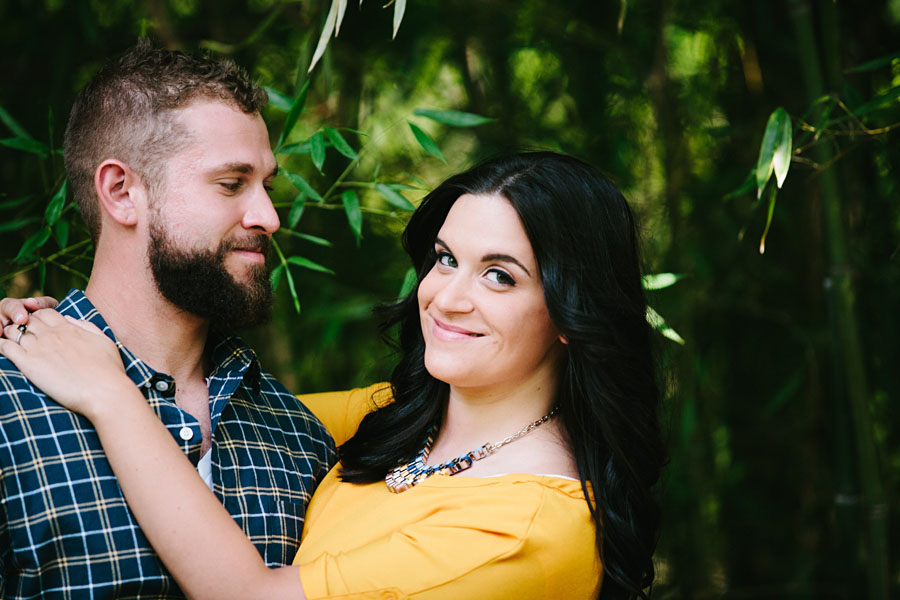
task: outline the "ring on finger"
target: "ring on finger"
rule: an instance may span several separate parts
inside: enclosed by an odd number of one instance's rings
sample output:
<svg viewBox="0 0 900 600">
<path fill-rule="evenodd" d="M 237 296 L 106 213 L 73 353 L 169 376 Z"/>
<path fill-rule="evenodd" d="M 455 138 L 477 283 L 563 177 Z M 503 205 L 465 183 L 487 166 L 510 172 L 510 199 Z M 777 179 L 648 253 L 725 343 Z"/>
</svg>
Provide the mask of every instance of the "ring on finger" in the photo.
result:
<svg viewBox="0 0 900 600">
<path fill-rule="evenodd" d="M 27 333 L 27 326 L 24 324 L 22 324 L 17 327 L 18 332 L 19 332 L 15 340 L 15 343 L 18 344 L 23 336 Z"/>
</svg>

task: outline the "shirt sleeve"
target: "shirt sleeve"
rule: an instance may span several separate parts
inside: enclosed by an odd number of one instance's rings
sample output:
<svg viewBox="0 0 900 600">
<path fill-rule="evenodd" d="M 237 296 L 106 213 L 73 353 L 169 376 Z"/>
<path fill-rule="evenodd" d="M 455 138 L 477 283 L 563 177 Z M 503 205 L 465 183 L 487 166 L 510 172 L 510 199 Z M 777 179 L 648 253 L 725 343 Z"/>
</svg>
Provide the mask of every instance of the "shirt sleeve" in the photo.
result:
<svg viewBox="0 0 900 600">
<path fill-rule="evenodd" d="M 380 383 L 361 388 L 357 388 L 347 391 L 330 392 L 301 395 L 297 397 L 325 426 L 334 439 L 336 445 L 340 446 L 354 435 L 362 419 L 370 412 L 376 408 L 392 401 L 389 383 Z"/>
</svg>

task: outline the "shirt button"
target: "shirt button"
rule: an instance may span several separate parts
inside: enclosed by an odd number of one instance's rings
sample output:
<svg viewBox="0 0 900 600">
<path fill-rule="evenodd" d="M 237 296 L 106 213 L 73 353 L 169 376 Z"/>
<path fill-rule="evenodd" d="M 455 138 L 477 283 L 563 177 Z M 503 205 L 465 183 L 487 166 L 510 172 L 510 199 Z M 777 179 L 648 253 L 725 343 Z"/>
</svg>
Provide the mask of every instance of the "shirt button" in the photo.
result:
<svg viewBox="0 0 900 600">
<path fill-rule="evenodd" d="M 179 434 L 182 440 L 187 441 L 191 440 L 194 436 L 193 432 L 190 427 L 185 426 L 180 429 Z"/>
<path fill-rule="evenodd" d="M 169 390 L 169 386 L 170 387 L 168 382 L 164 380 L 160 380 L 155 383 L 155 387 L 157 391 L 161 392 L 165 392 Z"/>
</svg>

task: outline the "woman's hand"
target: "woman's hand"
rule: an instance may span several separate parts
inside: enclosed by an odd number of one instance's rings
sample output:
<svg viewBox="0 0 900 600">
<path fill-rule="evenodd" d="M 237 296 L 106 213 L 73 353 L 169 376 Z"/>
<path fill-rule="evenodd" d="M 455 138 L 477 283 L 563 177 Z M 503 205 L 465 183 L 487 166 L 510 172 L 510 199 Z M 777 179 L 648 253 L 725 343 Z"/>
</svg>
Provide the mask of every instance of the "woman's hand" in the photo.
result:
<svg viewBox="0 0 900 600">
<path fill-rule="evenodd" d="M 5 327 L 11 324 L 18 325 L 23 324 L 27 324 L 29 319 L 29 314 L 41 309 L 48 308 L 55 308 L 59 303 L 56 299 L 48 296 L 38 297 L 20 299 L 8 297 L 0 300 L 0 326 Z"/>
<path fill-rule="evenodd" d="M 12 361 L 26 377 L 46 394 L 68 409 L 78 412 L 91 419 L 104 404 L 100 398 L 115 398 L 117 391 L 133 389 L 135 385 L 126 377 L 117 346 L 96 327 L 92 324 L 61 315 L 52 309 L 42 309 L 32 314 L 27 325 L 7 325 L 4 329 L 5 339 L 0 340 L 0 352 Z"/>
</svg>

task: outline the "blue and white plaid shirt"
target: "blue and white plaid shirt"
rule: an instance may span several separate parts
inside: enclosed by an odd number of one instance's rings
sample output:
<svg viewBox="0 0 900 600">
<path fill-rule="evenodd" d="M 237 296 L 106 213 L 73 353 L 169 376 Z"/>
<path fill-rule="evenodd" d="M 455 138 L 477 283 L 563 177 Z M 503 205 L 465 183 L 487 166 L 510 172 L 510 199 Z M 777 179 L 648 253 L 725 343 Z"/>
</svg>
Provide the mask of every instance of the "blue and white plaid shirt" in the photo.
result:
<svg viewBox="0 0 900 600">
<path fill-rule="evenodd" d="M 57 405 L 31 384 L 5 357 L 0 356 L 0 598 L 180 598 L 184 596 L 152 549 L 129 510 L 94 429 L 86 419 Z M 234 336 L 213 342 L 209 397 L 212 428 L 212 469 L 214 493 L 254 543 L 268 565 L 289 565 L 298 549 L 307 501 L 336 458 L 332 438 L 319 421 L 291 394 L 268 373 L 262 372 L 254 352 Z M 198 421 L 174 403 L 175 383 L 170 376 L 155 371 L 119 343 L 97 310 L 80 291 L 73 290 L 57 308 L 62 314 L 92 322 L 117 343 L 127 373 L 195 466 L 201 457 L 201 433 Z"/>
</svg>

